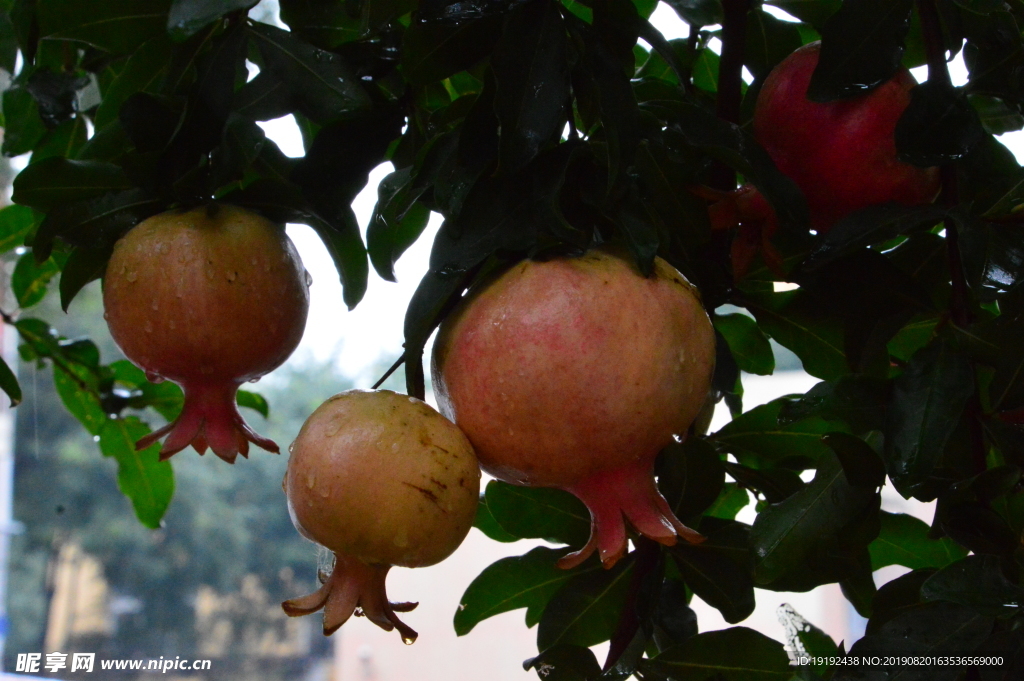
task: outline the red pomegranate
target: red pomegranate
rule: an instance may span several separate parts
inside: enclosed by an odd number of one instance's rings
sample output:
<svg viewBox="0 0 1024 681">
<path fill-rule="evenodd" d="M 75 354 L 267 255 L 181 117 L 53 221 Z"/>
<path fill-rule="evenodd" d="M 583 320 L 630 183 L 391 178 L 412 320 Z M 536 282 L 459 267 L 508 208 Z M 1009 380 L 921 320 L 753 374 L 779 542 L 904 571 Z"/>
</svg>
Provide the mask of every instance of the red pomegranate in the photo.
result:
<svg viewBox="0 0 1024 681">
<path fill-rule="evenodd" d="M 812 227 L 821 233 L 850 212 L 869 206 L 889 202 L 913 205 L 931 202 L 937 196 L 940 186 L 939 169 L 917 167 L 898 160 L 894 138 L 895 125 L 910 102 L 910 91 L 917 83 L 908 70 L 903 67 L 889 80 L 863 96 L 823 103 L 807 99 L 808 87 L 819 58 L 821 43 L 811 43 L 795 51 L 774 68 L 765 81 L 757 99 L 753 120 L 754 136 L 768 152 L 780 170 L 796 182 L 805 195 L 810 211 Z"/>
<path fill-rule="evenodd" d="M 434 387 L 442 412 L 458 424 L 472 443 L 485 472 L 512 484 L 563 488 L 581 499 L 592 513 L 592 534 L 586 546 L 561 560 L 561 567 L 576 566 L 597 550 L 608 568 L 627 551 L 626 519 L 641 534 L 671 546 L 680 535 L 693 543 L 703 538 L 678 520 L 656 487 L 652 471 L 657 453 L 676 437 L 683 437 L 700 411 L 709 390 L 715 355 L 714 332 L 693 286 L 663 259 L 656 259 L 654 275 L 644 278 L 625 258 L 599 249 L 577 258 L 521 262 L 468 295 L 442 325 L 435 346 L 432 365 Z"/>
<path fill-rule="evenodd" d="M 240 384 L 261 377 L 284 362 L 301 340 L 309 305 L 308 276 L 293 245 L 281 227 L 256 214 L 231 205 L 213 204 L 186 211 L 171 211 L 147 219 L 128 232 L 115 246 L 103 280 L 105 315 L 113 339 L 129 359 L 146 371 L 150 380 L 169 379 L 183 386 L 185 403 L 177 420 L 141 439 L 135 446 L 141 450 L 167 434 L 160 456 L 164 460 L 191 444 L 202 455 L 208 447 L 231 464 L 239 453 L 247 457 L 249 441 L 276 454 L 278 445 L 254 433 L 238 412 L 234 399 Z"/>
<path fill-rule="evenodd" d="M 391 566 L 419 567 L 432 565 L 446 558 L 460 545 L 472 525 L 478 503 L 480 472 L 472 447 L 460 429 L 420 400 L 393 392 L 351 390 L 330 398 L 307 419 L 293 445 L 284 484 L 292 521 L 301 534 L 335 552 L 334 572 L 322 578 L 323 586 L 311 595 L 285 602 L 282 607 L 289 616 L 305 615 L 324 608 L 324 634 L 331 635 L 355 612 L 388 631 L 397 628 L 406 643 L 412 643 L 418 635 L 394 614 L 414 609 L 415 603 L 389 603 L 385 589 L 385 578 Z"/>
</svg>

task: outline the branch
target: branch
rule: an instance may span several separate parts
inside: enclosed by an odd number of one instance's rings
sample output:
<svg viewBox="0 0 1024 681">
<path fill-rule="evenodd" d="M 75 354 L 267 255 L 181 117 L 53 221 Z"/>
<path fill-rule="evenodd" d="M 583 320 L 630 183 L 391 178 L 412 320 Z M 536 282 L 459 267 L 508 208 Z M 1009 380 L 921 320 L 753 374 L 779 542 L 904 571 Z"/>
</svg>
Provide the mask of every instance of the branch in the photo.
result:
<svg viewBox="0 0 1024 681">
<path fill-rule="evenodd" d="M 749 8 L 749 0 L 723 0 L 724 16 L 722 34 L 722 51 L 720 56 L 716 111 L 718 117 L 735 124 L 739 124 L 742 96 L 742 73 L 746 38 L 747 16 Z M 736 188 L 736 178 L 735 171 L 719 163 L 713 171 L 712 182 L 715 188 L 730 191 Z"/>
</svg>

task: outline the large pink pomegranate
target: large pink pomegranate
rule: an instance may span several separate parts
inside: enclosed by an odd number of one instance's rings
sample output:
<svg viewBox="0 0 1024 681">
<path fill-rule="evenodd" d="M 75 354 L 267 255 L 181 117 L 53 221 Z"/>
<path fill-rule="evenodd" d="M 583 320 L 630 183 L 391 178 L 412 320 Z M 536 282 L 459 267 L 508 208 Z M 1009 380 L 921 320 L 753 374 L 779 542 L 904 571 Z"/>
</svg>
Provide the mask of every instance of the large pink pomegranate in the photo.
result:
<svg viewBox="0 0 1024 681">
<path fill-rule="evenodd" d="M 329 636 L 356 612 L 388 631 L 397 628 L 406 643 L 412 643 L 418 635 L 394 614 L 414 609 L 415 603 L 389 603 L 385 588 L 386 575 L 392 566 L 421 567 L 439 563 L 457 548 L 472 526 L 478 503 L 480 472 L 472 447 L 460 429 L 420 400 L 388 391 L 351 390 L 330 398 L 307 419 L 292 447 L 284 485 L 293 522 L 301 534 L 335 552 L 335 566 L 318 591 L 282 604 L 286 613 L 294 617 L 324 609 L 324 633 Z"/>
<path fill-rule="evenodd" d="M 707 398 L 715 356 L 714 332 L 693 286 L 677 271 L 658 257 L 653 276 L 645 278 L 624 258 L 598 249 L 581 257 L 521 262 L 469 295 L 441 326 L 432 361 L 434 387 L 442 412 L 457 423 L 471 441 L 484 470 L 502 480 L 519 485 L 555 487 L 569 491 L 585 503 L 592 516 L 592 533 L 588 545 L 559 562 L 564 568 L 579 564 L 597 549 L 608 568 L 627 551 L 626 519 L 641 534 L 671 546 L 679 535 L 693 542 L 702 538 L 677 519 L 656 487 L 652 471 L 657 453 L 675 438 L 684 436 Z"/>
<path fill-rule="evenodd" d="M 903 67 L 889 80 L 863 96 L 823 103 L 808 100 L 807 89 L 820 56 L 820 43 L 812 43 L 795 51 L 774 68 L 766 79 L 757 99 L 753 120 L 754 136 L 768 152 L 780 170 L 796 182 L 806 197 L 814 230 L 824 231 L 850 212 L 872 205 L 891 202 L 913 205 L 931 202 L 939 192 L 940 182 L 938 168 L 921 168 L 898 160 L 894 137 L 896 123 L 910 102 L 910 91 L 917 83 L 908 70 Z"/>
<path fill-rule="evenodd" d="M 284 362 L 301 340 L 309 305 L 308 276 L 293 245 L 281 227 L 256 214 L 231 205 L 213 204 L 186 211 L 171 211 L 147 219 L 128 232 L 115 246 L 103 280 L 104 313 L 112 336 L 127 357 L 147 372 L 151 380 L 172 379 L 184 389 L 184 406 L 177 420 L 140 440 L 135 446 L 141 450 L 167 434 L 160 456 L 164 460 L 191 444 L 201 455 L 209 447 L 224 461 L 233 462 L 238 454 L 247 455 L 250 442 L 275 453 L 280 451 L 275 443 L 254 433 L 238 412 L 234 398 L 241 383 L 261 377 Z"/>
</svg>

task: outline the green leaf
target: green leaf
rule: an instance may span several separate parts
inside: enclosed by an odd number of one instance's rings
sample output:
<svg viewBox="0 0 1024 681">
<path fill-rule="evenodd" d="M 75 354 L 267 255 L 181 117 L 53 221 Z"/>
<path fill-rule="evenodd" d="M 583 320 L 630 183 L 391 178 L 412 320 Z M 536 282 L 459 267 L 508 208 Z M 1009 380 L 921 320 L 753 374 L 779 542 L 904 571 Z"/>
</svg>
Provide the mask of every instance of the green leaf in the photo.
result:
<svg viewBox="0 0 1024 681">
<path fill-rule="evenodd" d="M 719 454 L 706 439 L 693 437 L 682 443 L 671 443 L 660 452 L 657 470 L 658 478 L 658 487 L 675 515 L 684 521 L 698 516 L 709 508 L 719 496 L 724 484 L 725 474 Z"/>
<path fill-rule="evenodd" d="M 590 514 L 582 502 L 567 492 L 551 488 L 530 488 L 513 485 L 500 481 L 494 480 L 487 483 L 485 494 L 489 510 L 502 529 L 519 538 L 540 538 L 556 543 L 578 546 L 585 544 L 590 534 Z"/>
<path fill-rule="evenodd" d="M 344 114 L 370 109 L 371 101 L 345 60 L 340 55 L 322 50 L 295 37 L 286 31 L 263 24 L 252 24 L 249 33 L 264 59 L 263 71 L 237 93 L 236 111 L 256 120 L 267 120 L 291 113 L 296 109 L 314 122 L 323 124 Z"/>
<path fill-rule="evenodd" d="M 713 504 L 705 511 L 705 515 L 722 519 L 734 519 L 739 511 L 750 503 L 750 497 L 747 491 L 734 482 L 728 482 L 724 484 L 722 492 Z"/>
<path fill-rule="evenodd" d="M 895 514 L 882 511 L 881 516 L 881 530 L 878 536 L 869 546 L 873 571 L 891 565 L 900 565 L 913 569 L 918 569 L 931 567 L 942 568 L 957 560 L 962 559 L 968 552 L 948 538 L 932 539 L 928 537 L 929 526 L 921 520 L 905 514 Z"/>
<path fill-rule="evenodd" d="M 614 632 L 627 596 L 633 571 L 633 559 L 627 556 L 609 570 L 597 570 L 575 576 L 560 588 L 551 599 L 545 608 L 538 627 L 537 645 L 539 650 L 545 650 L 560 644 L 571 644 L 589 647 L 610 639 Z"/>
<path fill-rule="evenodd" d="M 121 360 L 111 363 L 108 368 L 113 372 L 114 379 L 118 382 L 139 392 L 130 398 L 129 404 L 132 408 L 141 409 L 151 407 L 169 422 L 174 421 L 180 413 L 184 402 L 184 396 L 180 387 L 172 382 L 153 383 L 147 380 L 143 371 L 126 360 Z"/>
<path fill-rule="evenodd" d="M 836 455 L 840 461 L 847 479 L 853 485 L 873 489 L 879 488 L 885 483 L 886 473 L 884 462 L 875 450 L 863 440 L 847 433 L 833 432 L 824 436 L 823 441 Z"/>
<path fill-rule="evenodd" d="M 133 93 L 142 92 L 158 94 L 162 78 L 167 71 L 171 57 L 173 46 L 165 36 L 158 36 L 145 43 L 128 58 L 124 66 L 104 89 L 103 98 L 96 112 L 94 124 L 98 131 L 117 120 L 121 106 Z"/>
<path fill-rule="evenodd" d="M 106 0 L 96 3 L 70 3 L 63 0 L 38 0 L 39 36 L 41 40 L 69 40 L 82 42 L 102 50 L 118 54 L 130 53 L 145 41 L 165 31 L 170 0 Z"/>
<path fill-rule="evenodd" d="M 63 122 L 54 129 L 49 131 L 33 150 L 30 163 L 34 164 L 51 157 L 74 157 L 85 143 L 87 139 L 87 125 L 84 117 L 79 114 L 72 118 Z"/>
<path fill-rule="evenodd" d="M 503 33 L 495 48 L 491 61 L 497 86 L 496 107 L 501 126 L 500 151 L 502 171 L 510 174 L 520 169 L 535 157 L 543 146 L 558 140 L 565 123 L 570 91 L 569 43 L 561 16 L 555 3 L 525 3 L 508 14 Z"/>
<path fill-rule="evenodd" d="M 131 186 L 122 169 L 114 164 L 95 161 L 83 161 L 57 157 L 52 157 L 30 165 L 15 178 L 13 200 L 17 203 L 44 211 L 73 202 L 101 196 L 109 192 L 127 189 Z"/>
<path fill-rule="evenodd" d="M 837 457 L 830 453 L 819 459 L 815 478 L 806 487 L 779 504 L 773 504 L 759 514 L 752 527 L 751 540 L 756 559 L 754 578 L 757 583 L 767 585 L 801 564 L 805 557 L 825 538 L 833 536 L 865 509 L 875 496 L 873 490 L 853 486 L 848 482 Z"/>
<path fill-rule="evenodd" d="M 31 232 L 35 224 L 35 219 L 32 209 L 22 206 L 10 205 L 0 209 L 0 253 L 6 253 L 13 249 L 24 245 L 26 236 Z"/>
<path fill-rule="evenodd" d="M 39 114 L 38 106 L 32 95 L 24 87 L 16 86 L 3 91 L 2 101 L 3 117 L 5 125 L 2 152 L 5 156 L 17 156 L 31 151 L 45 135 L 47 130 Z"/>
<path fill-rule="evenodd" d="M 22 400 L 22 392 L 17 378 L 12 370 L 3 357 L 0 357 L 0 387 L 8 396 L 10 400 L 10 408 L 16 407 Z"/>
<path fill-rule="evenodd" d="M 417 190 L 410 176 L 411 169 L 407 168 L 388 175 L 378 186 L 378 202 L 367 230 L 367 249 L 374 268 L 381 277 L 389 281 L 395 281 L 394 265 L 405 250 L 415 242 L 427 225 L 431 211 L 424 205 L 416 201 L 426 188 L 422 187 Z"/>
<path fill-rule="evenodd" d="M 712 442 L 734 455 L 741 464 L 754 468 L 766 468 L 792 457 L 801 457 L 814 462 L 830 451 L 821 440 L 821 436 L 836 429 L 836 424 L 814 417 L 783 425 L 779 423 L 779 415 L 787 399 L 781 398 L 755 408 L 734 419 L 711 437 Z"/>
<path fill-rule="evenodd" d="M 926 480 L 941 458 L 944 447 L 951 436 L 974 389 L 974 377 L 968 357 L 958 350 L 946 338 L 940 338 L 914 355 L 904 372 L 895 382 L 885 430 L 885 456 L 890 477 L 898 491 L 908 496 Z"/>
<path fill-rule="evenodd" d="M 42 263 L 37 265 L 35 258 L 31 252 L 26 252 L 19 259 L 11 276 L 11 288 L 14 293 L 20 308 L 24 309 L 32 306 L 42 301 L 46 296 L 48 282 L 60 271 L 60 265 L 52 256 Z"/>
<path fill-rule="evenodd" d="M 789 658 L 782 644 L 754 630 L 744 627 L 733 627 L 727 629 L 703 633 L 693 637 L 681 645 L 670 648 L 651 659 L 642 661 L 640 668 L 645 678 L 660 681 L 704 681 L 713 675 L 726 681 L 789 681 L 793 673 L 790 667 Z"/>
<path fill-rule="evenodd" d="M 745 64 L 756 79 L 764 79 L 771 70 L 792 52 L 802 46 L 803 42 L 800 30 L 794 23 L 781 20 L 759 9 L 749 11 L 744 60 Z"/>
<path fill-rule="evenodd" d="M 254 392 L 243 390 L 238 390 L 236 394 L 236 403 L 239 407 L 243 407 L 255 410 L 265 418 L 269 418 L 269 405 L 266 399 L 261 395 Z"/>
<path fill-rule="evenodd" d="M 527 622 L 529 627 L 536 623 L 553 595 L 565 584 L 577 575 L 601 570 L 599 565 L 591 564 L 574 571 L 563 570 L 555 566 L 556 561 L 567 553 L 567 549 L 555 549 L 544 547 L 537 547 L 524 555 L 502 559 L 490 565 L 474 579 L 461 598 L 454 619 L 455 633 L 460 636 L 467 634 L 480 622 L 501 613 L 527 607 Z"/>
<path fill-rule="evenodd" d="M 818 383 L 802 396 L 784 403 L 779 413 L 778 421 L 780 425 L 790 425 L 812 417 L 848 424 L 852 432 L 860 434 L 884 428 L 889 397 L 891 390 L 891 381 L 852 375 L 843 377 L 835 381 Z"/>
<path fill-rule="evenodd" d="M 135 442 L 151 432 L 147 425 L 134 417 L 108 419 L 99 432 L 99 446 L 104 455 L 115 459 L 118 464 L 118 487 L 131 501 L 137 517 L 147 527 L 155 529 L 160 526 L 160 522 L 170 502 L 174 489 L 174 477 L 170 461 L 159 461 L 160 444 L 156 443 L 142 451 L 136 453 Z"/>
<path fill-rule="evenodd" d="M 107 416 L 100 403 L 95 386 L 95 379 L 85 368 L 68 364 L 66 369 L 61 366 L 54 365 L 54 382 L 56 389 L 66 408 L 85 428 L 91 435 L 98 435 L 107 421 Z"/>
<path fill-rule="evenodd" d="M 37 259 L 49 257 L 54 238 L 59 236 L 72 245 L 98 248 L 112 245 L 120 235 L 144 219 L 156 213 L 166 202 L 143 189 L 131 189 L 124 191 L 106 194 L 94 199 L 58 205 L 51 209 L 40 225 L 33 241 L 33 251 Z"/>
<path fill-rule="evenodd" d="M 171 37 L 179 41 L 186 39 L 217 19 L 232 12 L 250 8 L 259 0 L 173 0 L 167 18 L 166 28 Z"/>
<path fill-rule="evenodd" d="M 488 507 L 485 495 L 481 495 L 474 520 L 473 527 L 477 528 L 489 538 L 501 542 L 506 543 L 517 542 L 519 538 L 502 529 L 490 511 Z"/>
<path fill-rule="evenodd" d="M 870 634 L 858 640 L 849 651 L 851 656 L 891 656 L 912 655 L 917 656 L 940 655 L 970 655 L 992 632 L 993 618 L 956 604 L 943 602 L 934 602 L 905 607 Z M 911 677 L 901 672 L 907 669 L 903 666 L 871 666 L 872 672 L 885 674 L 889 678 Z M 922 678 L 935 678 L 935 666 L 927 670 L 930 676 Z M 952 675 L 944 678 L 953 679 L 960 670 L 954 667 Z"/>
<path fill-rule="evenodd" d="M 338 216 L 344 221 L 342 229 L 338 229 L 331 225 L 318 221 L 310 225 L 317 232 L 332 258 L 343 289 L 343 299 L 349 310 L 353 309 L 361 300 L 367 288 L 369 269 L 366 250 L 361 237 L 355 215 L 349 207 Z"/>
<path fill-rule="evenodd" d="M 769 340 L 760 329 L 755 321 L 748 316 L 738 313 L 716 315 L 713 320 L 715 327 L 726 340 L 737 364 L 741 370 L 751 374 L 764 375 L 773 374 L 775 367 L 775 361 Z"/>
<path fill-rule="evenodd" d="M 18 42 L 16 29 L 11 19 L 9 11 L 4 11 L 0 13 L 0 67 L 12 75 L 14 75 L 18 50 Z"/>
<path fill-rule="evenodd" d="M 846 0 L 822 28 L 822 42 L 820 58 L 809 85 L 807 96 L 812 101 L 824 102 L 861 95 L 891 78 L 900 66 L 913 2 L 909 0 Z"/>
<path fill-rule="evenodd" d="M 843 332 L 839 322 L 824 316 L 820 311 L 820 304 L 798 290 L 754 297 L 744 305 L 755 317 L 762 331 L 798 356 L 807 372 L 813 376 L 827 380 L 835 379 L 849 372 L 843 344 Z"/>
</svg>

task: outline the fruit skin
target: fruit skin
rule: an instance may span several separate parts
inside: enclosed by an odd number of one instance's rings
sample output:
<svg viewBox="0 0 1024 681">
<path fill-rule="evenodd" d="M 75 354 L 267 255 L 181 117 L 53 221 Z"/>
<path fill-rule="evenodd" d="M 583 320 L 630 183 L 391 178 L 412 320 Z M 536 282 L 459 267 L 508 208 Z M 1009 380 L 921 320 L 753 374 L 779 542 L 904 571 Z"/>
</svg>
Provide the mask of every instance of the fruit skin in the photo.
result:
<svg viewBox="0 0 1024 681">
<path fill-rule="evenodd" d="M 441 410 L 467 434 L 485 471 L 499 479 L 519 485 L 557 487 L 574 493 L 590 508 L 593 534 L 586 547 L 560 564 L 572 567 L 598 548 L 608 568 L 626 551 L 625 515 L 639 532 L 669 545 L 680 535 L 696 541 L 700 537 L 677 520 L 654 485 L 653 467 L 656 454 L 676 436 L 684 436 L 706 400 L 715 363 L 714 331 L 693 286 L 664 260 L 656 258 L 653 277 L 645 278 L 621 256 L 595 249 L 581 257 L 522 262 L 470 293 L 441 325 L 432 360 L 433 385 Z"/>
<path fill-rule="evenodd" d="M 911 205 L 929 203 L 937 196 L 940 186 L 939 168 L 920 168 L 898 160 L 894 137 L 897 122 L 910 101 L 910 90 L 917 84 L 909 70 L 902 68 L 889 80 L 863 96 L 823 103 L 809 101 L 806 93 L 820 54 L 820 43 L 811 43 L 795 51 L 774 68 L 766 79 L 757 99 L 753 120 L 754 135 L 782 172 L 794 180 L 804 193 L 811 215 L 812 227 L 822 233 L 850 212 L 869 206 L 889 202 Z"/>
<path fill-rule="evenodd" d="M 160 455 L 163 460 L 191 444 L 202 454 L 209 445 L 219 457 L 233 463 L 237 454 L 247 455 L 249 441 L 276 453 L 278 445 L 255 434 L 245 423 L 235 407 L 235 392 L 243 382 L 259 378 L 284 362 L 301 340 L 309 305 L 308 276 L 295 249 L 282 228 L 259 215 L 231 205 L 213 204 L 186 211 L 171 211 L 144 220 L 117 242 L 105 273 L 103 291 L 106 318 L 112 337 L 127 357 L 146 371 L 152 380 L 169 379 L 181 384 L 186 399 L 179 419 L 136 443 L 140 450 L 169 433 Z"/>
<path fill-rule="evenodd" d="M 415 640 L 417 634 L 395 617 L 394 610 L 411 610 L 416 604 L 389 604 L 383 582 L 391 566 L 420 567 L 436 564 L 450 555 L 462 542 L 474 522 L 480 489 L 480 470 L 472 446 L 460 429 L 428 405 L 415 398 L 388 391 L 349 390 L 328 399 L 307 419 L 293 445 L 284 484 L 291 520 L 301 534 L 336 553 L 335 570 L 317 593 L 282 604 L 288 615 L 298 616 L 325 608 L 324 633 L 329 635 L 343 624 L 357 607 L 371 620 L 388 631 L 397 626 L 407 643 Z"/>
</svg>

